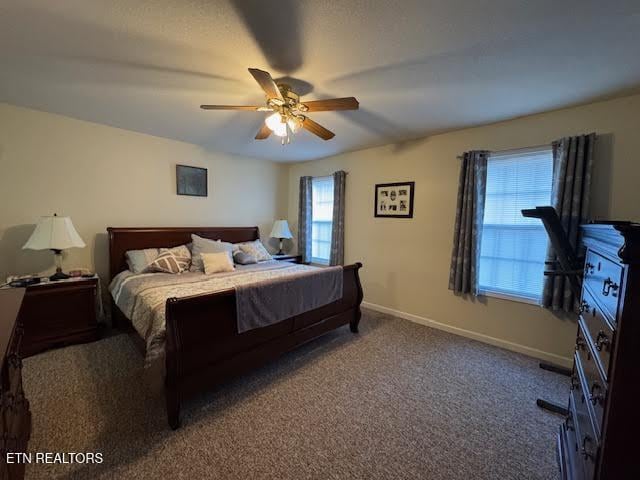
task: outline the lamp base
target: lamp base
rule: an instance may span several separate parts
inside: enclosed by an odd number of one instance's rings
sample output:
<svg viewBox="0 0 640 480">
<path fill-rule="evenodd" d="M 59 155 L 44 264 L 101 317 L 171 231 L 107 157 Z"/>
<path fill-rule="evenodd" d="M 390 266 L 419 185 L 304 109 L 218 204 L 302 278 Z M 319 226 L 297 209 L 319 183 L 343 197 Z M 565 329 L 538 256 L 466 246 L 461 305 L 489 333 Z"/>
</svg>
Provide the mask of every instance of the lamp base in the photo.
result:
<svg viewBox="0 0 640 480">
<path fill-rule="evenodd" d="M 49 277 L 49 281 L 54 281 L 66 279 L 70 278 L 70 276 L 62 272 L 61 268 L 57 268 L 55 273 Z"/>
<path fill-rule="evenodd" d="M 283 248 L 283 240 L 281 237 L 279 240 L 279 251 L 275 254 L 278 255 L 284 255 Z"/>
</svg>

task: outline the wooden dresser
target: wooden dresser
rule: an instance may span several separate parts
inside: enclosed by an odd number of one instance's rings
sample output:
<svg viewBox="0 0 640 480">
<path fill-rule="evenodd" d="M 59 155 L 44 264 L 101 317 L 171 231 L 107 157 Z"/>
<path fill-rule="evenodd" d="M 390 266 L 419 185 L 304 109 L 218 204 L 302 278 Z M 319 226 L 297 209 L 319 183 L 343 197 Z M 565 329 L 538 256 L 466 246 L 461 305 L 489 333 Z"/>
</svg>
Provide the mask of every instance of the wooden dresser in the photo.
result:
<svg viewBox="0 0 640 480">
<path fill-rule="evenodd" d="M 562 479 L 590 479 L 633 480 L 640 479 L 640 224 L 622 223 L 612 224 L 589 224 L 581 227 L 586 253 L 580 313 L 569 402 L 569 414 L 561 426 L 558 437 L 558 455 Z"/>
<path fill-rule="evenodd" d="M 0 371 L 0 425 L 1 430 L 0 443 L 0 479 L 23 479 L 25 463 L 6 463 L 6 452 L 26 452 L 31 430 L 31 415 L 28 401 L 25 397 L 22 387 L 21 368 L 22 364 L 19 352 L 24 329 L 18 322 L 18 316 L 24 295 L 24 289 L 1 289 L 0 294 L 0 349 L 2 356 Z"/>
</svg>

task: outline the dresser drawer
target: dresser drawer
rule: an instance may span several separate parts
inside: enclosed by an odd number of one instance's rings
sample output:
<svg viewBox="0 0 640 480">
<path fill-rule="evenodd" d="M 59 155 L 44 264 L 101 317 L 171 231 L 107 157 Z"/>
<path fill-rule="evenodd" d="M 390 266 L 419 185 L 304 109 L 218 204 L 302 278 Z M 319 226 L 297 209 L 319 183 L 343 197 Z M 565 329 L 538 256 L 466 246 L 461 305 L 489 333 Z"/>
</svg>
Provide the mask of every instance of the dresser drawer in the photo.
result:
<svg viewBox="0 0 640 480">
<path fill-rule="evenodd" d="M 24 327 L 24 337 L 21 347 L 20 355 L 24 358 L 54 347 L 96 340 L 98 335 L 96 308 L 97 280 L 92 279 L 76 282 L 52 282 L 48 284 L 28 287 L 20 313 L 20 320 Z"/>
<path fill-rule="evenodd" d="M 614 335 L 614 331 L 591 294 L 588 290 L 583 289 L 582 300 L 580 308 L 582 319 L 597 354 L 598 359 L 604 379 L 608 380 L 611 353 L 613 349 Z"/>
<path fill-rule="evenodd" d="M 614 262 L 606 258 L 591 250 L 589 250 L 586 258 L 584 270 L 584 282 L 593 294 L 596 300 L 602 307 L 604 313 L 614 325 L 617 320 L 617 314 L 619 302 L 623 268 L 620 264 Z"/>
<path fill-rule="evenodd" d="M 566 457 L 565 461 L 567 474 L 566 476 L 567 480 L 571 480 L 584 477 L 583 468 L 583 458 L 580 449 L 581 445 L 578 439 L 578 433 L 576 427 L 576 421 L 577 415 L 573 395 L 569 395 L 569 403 L 568 414 L 564 422 L 565 437 L 566 445 Z"/>
<path fill-rule="evenodd" d="M 593 428 L 598 436 L 600 435 L 604 413 L 604 408 L 607 391 L 607 384 L 601 376 L 599 369 L 594 358 L 589 340 L 584 331 L 584 326 L 581 321 L 578 336 L 576 344 L 575 369 L 582 386 L 588 406 L 593 418 Z"/>
<path fill-rule="evenodd" d="M 581 382 L 573 380 L 572 383 L 569 406 L 571 410 L 570 415 L 570 424 L 575 432 L 576 443 L 574 447 L 578 466 L 577 470 L 582 474 L 578 478 L 593 479 L 594 475 L 599 447 L 598 439 L 593 430 L 589 410 L 588 400 L 582 388 Z"/>
</svg>

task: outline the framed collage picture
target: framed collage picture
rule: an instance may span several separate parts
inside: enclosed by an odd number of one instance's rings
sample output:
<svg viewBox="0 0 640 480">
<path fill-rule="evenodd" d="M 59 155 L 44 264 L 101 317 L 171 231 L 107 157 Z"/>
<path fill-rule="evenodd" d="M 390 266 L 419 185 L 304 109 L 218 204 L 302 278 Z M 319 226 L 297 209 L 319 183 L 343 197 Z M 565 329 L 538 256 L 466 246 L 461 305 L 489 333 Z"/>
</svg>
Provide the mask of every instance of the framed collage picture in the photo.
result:
<svg viewBox="0 0 640 480">
<path fill-rule="evenodd" d="M 413 206 L 415 182 L 401 182 L 397 183 L 375 184 L 375 194 L 374 217 L 380 217 L 403 218 L 413 218 Z"/>
</svg>

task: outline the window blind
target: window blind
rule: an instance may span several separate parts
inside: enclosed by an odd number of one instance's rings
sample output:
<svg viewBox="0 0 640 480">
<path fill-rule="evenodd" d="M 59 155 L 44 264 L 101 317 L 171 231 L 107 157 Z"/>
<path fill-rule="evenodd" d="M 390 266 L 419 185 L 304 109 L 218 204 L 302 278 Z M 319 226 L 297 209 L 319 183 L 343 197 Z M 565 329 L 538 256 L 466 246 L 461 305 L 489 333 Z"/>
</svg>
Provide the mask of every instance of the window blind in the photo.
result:
<svg viewBox="0 0 640 480">
<path fill-rule="evenodd" d="M 327 177 L 313 177 L 312 182 L 312 261 L 316 263 L 328 264 L 330 259 L 333 210 L 333 176 Z"/>
<path fill-rule="evenodd" d="M 479 263 L 479 288 L 481 292 L 491 292 L 532 301 L 539 302 L 542 292 L 544 264 L 547 247 L 547 235 L 541 222 L 537 219 L 523 217 L 520 210 L 537 206 L 550 205 L 553 173 L 553 162 L 551 148 L 544 148 L 492 155 L 488 158 L 485 209 L 481 237 L 481 247 Z"/>
</svg>

